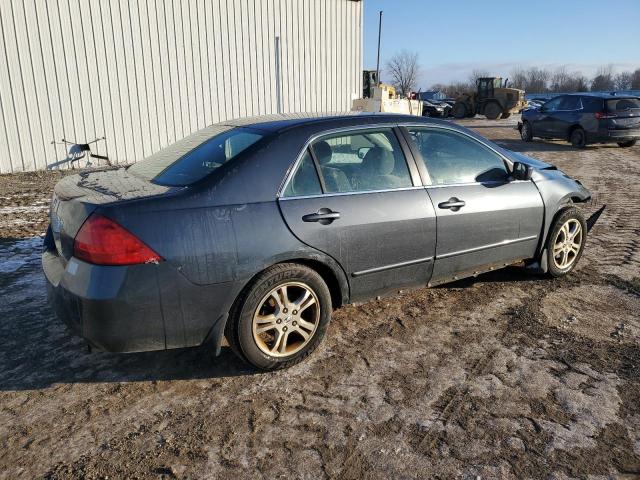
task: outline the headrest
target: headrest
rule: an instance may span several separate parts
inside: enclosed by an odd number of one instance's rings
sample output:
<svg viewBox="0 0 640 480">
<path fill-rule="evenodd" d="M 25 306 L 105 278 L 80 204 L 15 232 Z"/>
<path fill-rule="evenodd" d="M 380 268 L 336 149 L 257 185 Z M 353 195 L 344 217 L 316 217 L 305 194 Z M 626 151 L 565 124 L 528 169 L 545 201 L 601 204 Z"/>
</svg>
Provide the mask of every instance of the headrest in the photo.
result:
<svg viewBox="0 0 640 480">
<path fill-rule="evenodd" d="M 313 145 L 313 150 L 319 163 L 322 165 L 326 165 L 331 161 L 332 157 L 332 150 L 329 144 L 325 141 L 319 141 Z"/>
<path fill-rule="evenodd" d="M 381 147 L 372 147 L 366 154 L 363 160 L 363 167 L 373 173 L 379 175 L 388 175 L 393 172 L 395 165 L 394 159 L 391 153 Z"/>
</svg>

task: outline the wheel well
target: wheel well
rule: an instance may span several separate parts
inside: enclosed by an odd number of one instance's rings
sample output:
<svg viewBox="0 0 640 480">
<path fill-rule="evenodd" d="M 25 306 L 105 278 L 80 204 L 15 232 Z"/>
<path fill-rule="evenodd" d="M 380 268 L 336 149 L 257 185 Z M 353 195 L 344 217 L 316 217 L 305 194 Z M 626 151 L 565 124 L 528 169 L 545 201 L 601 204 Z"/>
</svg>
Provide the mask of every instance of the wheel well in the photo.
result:
<svg viewBox="0 0 640 480">
<path fill-rule="evenodd" d="M 325 264 L 319 261 L 310 259 L 292 259 L 280 263 L 296 263 L 307 266 L 317 272 L 322 278 L 328 286 L 331 296 L 333 309 L 335 309 L 343 305 L 343 296 L 339 281 L 332 269 Z"/>
<path fill-rule="evenodd" d="M 567 133 L 567 141 L 570 141 L 572 133 L 577 129 L 580 129 L 585 130 L 579 125 L 577 124 L 570 127 Z"/>
</svg>

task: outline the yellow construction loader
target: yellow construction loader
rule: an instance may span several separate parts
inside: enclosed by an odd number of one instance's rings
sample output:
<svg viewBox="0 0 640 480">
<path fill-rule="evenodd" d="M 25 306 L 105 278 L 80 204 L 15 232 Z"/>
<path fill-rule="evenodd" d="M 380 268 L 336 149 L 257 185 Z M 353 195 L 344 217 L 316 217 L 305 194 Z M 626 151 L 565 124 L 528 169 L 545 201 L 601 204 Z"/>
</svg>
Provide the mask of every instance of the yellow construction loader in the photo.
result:
<svg viewBox="0 0 640 480">
<path fill-rule="evenodd" d="M 477 114 L 483 115 L 490 119 L 494 120 L 498 118 L 508 118 L 512 113 L 516 113 L 526 106 L 525 94 L 524 90 L 507 87 L 507 80 L 503 82 L 501 77 L 483 77 L 476 80 L 477 91 L 473 93 L 465 93 L 458 96 L 452 110 L 452 115 L 458 119 L 475 116 Z"/>
</svg>

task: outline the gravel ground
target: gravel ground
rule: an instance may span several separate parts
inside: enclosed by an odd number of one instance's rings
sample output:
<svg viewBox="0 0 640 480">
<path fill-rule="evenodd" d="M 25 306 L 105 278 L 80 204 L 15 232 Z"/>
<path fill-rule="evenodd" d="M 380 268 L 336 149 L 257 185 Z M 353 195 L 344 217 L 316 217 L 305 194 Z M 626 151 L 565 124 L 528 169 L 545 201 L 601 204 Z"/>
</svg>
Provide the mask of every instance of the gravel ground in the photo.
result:
<svg viewBox="0 0 640 480">
<path fill-rule="evenodd" d="M 577 178 L 595 194 L 595 203 L 585 207 L 588 214 L 606 206 L 588 239 L 587 249 L 576 271 L 564 279 L 548 280 L 515 267 L 437 288 L 411 290 L 368 303 L 348 306 L 336 312 L 323 345 L 304 363 L 289 370 L 264 375 L 242 364 L 225 348 L 217 360 L 204 348 L 129 355 L 91 354 L 53 316 L 46 303 L 38 252 L 46 220 L 46 205 L 58 174 L 0 176 L 0 290 L 0 337 L 0 478 L 97 478 L 445 478 L 640 478 L 640 148 L 622 149 L 615 146 L 591 146 L 579 152 L 560 142 L 520 142 L 513 120 L 493 122 L 478 119 L 463 122 L 502 145 L 551 162 Z"/>
</svg>

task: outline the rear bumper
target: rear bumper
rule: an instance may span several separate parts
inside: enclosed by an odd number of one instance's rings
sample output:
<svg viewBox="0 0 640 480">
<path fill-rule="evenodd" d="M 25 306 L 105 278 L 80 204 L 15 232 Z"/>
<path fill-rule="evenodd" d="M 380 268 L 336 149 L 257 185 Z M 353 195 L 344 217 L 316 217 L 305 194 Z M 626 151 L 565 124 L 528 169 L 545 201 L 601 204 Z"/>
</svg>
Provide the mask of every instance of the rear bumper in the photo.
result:
<svg viewBox="0 0 640 480">
<path fill-rule="evenodd" d="M 41 257 L 47 284 L 48 298 L 58 317 L 76 334 L 82 337 L 96 350 L 114 352 L 132 352 L 196 346 L 210 340 L 218 352 L 228 312 L 235 297 L 236 288 L 229 284 L 220 284 L 201 286 L 190 283 L 169 262 L 130 266 L 100 266 L 89 264 L 73 258 L 66 262 L 53 251 L 45 251 Z"/>
<path fill-rule="evenodd" d="M 587 138 L 589 142 L 600 143 L 612 143 L 620 141 L 640 140 L 640 129 L 627 129 L 629 130 L 620 129 L 618 130 L 603 130 L 590 134 L 587 131 Z"/>
</svg>

